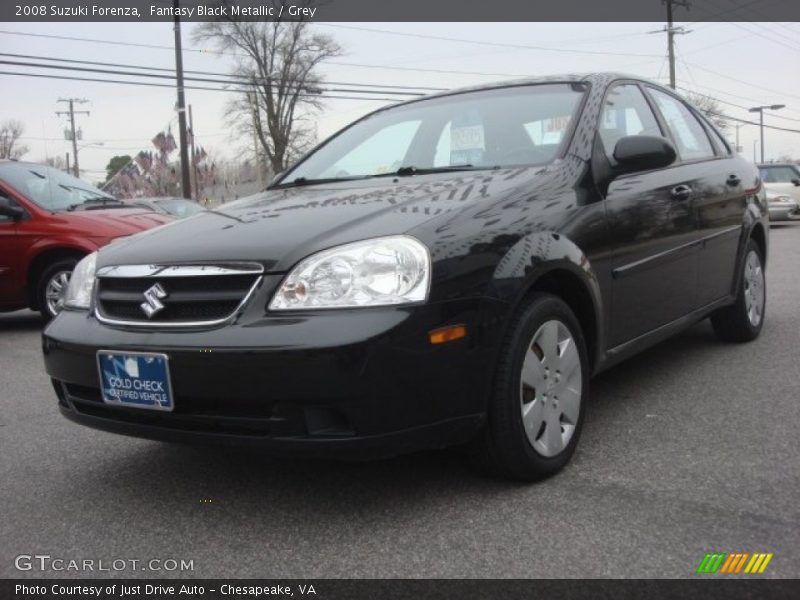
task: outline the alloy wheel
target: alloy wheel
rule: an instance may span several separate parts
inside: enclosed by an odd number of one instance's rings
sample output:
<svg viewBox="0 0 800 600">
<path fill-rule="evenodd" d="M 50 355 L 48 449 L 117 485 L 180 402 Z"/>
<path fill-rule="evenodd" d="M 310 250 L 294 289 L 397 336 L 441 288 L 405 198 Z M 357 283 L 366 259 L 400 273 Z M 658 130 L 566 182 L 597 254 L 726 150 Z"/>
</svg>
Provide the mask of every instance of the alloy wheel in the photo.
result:
<svg viewBox="0 0 800 600">
<path fill-rule="evenodd" d="M 58 314 L 63 308 L 65 296 L 71 274 L 71 271 L 66 270 L 62 270 L 54 273 L 47 283 L 45 291 L 46 308 L 50 315 L 54 316 Z"/>
</svg>

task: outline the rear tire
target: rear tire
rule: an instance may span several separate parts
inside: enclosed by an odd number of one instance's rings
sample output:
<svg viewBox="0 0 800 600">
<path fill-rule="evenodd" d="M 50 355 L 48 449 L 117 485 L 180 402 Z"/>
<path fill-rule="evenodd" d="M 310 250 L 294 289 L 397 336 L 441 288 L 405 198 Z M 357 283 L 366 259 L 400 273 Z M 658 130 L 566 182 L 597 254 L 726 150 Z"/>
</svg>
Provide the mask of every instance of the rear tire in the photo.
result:
<svg viewBox="0 0 800 600">
<path fill-rule="evenodd" d="M 722 340 L 728 342 L 748 342 L 757 338 L 763 326 L 766 306 L 766 289 L 761 251 L 756 243 L 751 238 L 746 245 L 743 259 L 739 267 L 739 287 L 734 304 L 715 311 L 711 316 L 712 326 L 717 336 Z"/>
<path fill-rule="evenodd" d="M 37 288 L 37 308 L 47 322 L 57 315 L 63 308 L 63 303 L 67 285 L 72 272 L 78 261 L 78 258 L 66 258 L 58 260 L 47 267 L 40 276 Z"/>
<path fill-rule="evenodd" d="M 537 292 L 514 318 L 501 350 L 487 422 L 482 432 L 472 445 L 472 457 L 479 466 L 503 477 L 530 482 L 551 476 L 564 467 L 575 450 L 581 431 L 590 375 L 584 338 L 579 323 L 569 307 L 559 297 Z"/>
</svg>

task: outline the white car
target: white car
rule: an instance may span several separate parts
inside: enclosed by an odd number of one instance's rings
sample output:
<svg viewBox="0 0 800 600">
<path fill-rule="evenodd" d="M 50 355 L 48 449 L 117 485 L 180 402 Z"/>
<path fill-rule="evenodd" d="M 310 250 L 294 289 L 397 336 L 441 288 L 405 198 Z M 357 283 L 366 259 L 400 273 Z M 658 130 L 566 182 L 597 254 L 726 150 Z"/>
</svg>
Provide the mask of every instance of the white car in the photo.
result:
<svg viewBox="0 0 800 600">
<path fill-rule="evenodd" d="M 791 196 L 787 194 L 778 193 L 767 190 L 767 199 L 770 222 L 779 221 L 800 220 L 800 203 Z"/>
<path fill-rule="evenodd" d="M 790 163 L 769 163 L 758 165 L 761 179 L 767 191 L 778 195 L 789 196 L 800 204 L 800 166 Z"/>
</svg>

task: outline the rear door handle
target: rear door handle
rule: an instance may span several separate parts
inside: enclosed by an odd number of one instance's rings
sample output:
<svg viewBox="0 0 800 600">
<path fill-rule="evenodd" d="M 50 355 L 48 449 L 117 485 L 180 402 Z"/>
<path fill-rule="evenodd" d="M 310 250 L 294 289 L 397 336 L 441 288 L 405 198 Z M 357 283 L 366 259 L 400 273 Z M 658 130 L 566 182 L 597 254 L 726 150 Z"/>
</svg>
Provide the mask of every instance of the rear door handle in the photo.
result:
<svg viewBox="0 0 800 600">
<path fill-rule="evenodd" d="M 734 187 L 738 186 L 741 182 L 741 180 L 737 175 L 733 174 L 731 174 L 726 181 L 726 184 L 729 186 Z"/>
<path fill-rule="evenodd" d="M 671 197 L 675 200 L 680 201 L 685 200 L 691 197 L 692 193 L 692 188 L 688 185 L 683 184 L 675 187 L 671 190 Z"/>
</svg>

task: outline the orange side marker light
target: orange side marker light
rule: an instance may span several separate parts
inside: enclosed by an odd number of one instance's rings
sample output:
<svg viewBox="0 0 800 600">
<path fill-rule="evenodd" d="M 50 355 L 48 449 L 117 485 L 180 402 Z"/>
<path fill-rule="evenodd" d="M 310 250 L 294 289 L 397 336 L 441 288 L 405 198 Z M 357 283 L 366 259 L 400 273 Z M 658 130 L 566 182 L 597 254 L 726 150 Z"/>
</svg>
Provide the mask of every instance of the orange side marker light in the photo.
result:
<svg viewBox="0 0 800 600">
<path fill-rule="evenodd" d="M 467 334 L 467 330 L 465 325 L 455 325 L 437 329 L 429 332 L 429 339 L 431 344 L 436 345 L 453 341 L 464 338 Z"/>
</svg>

